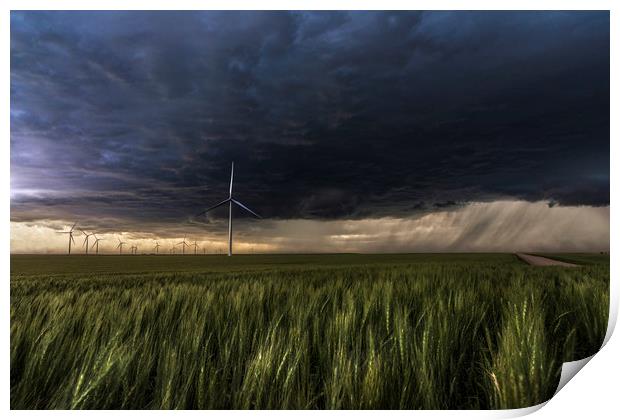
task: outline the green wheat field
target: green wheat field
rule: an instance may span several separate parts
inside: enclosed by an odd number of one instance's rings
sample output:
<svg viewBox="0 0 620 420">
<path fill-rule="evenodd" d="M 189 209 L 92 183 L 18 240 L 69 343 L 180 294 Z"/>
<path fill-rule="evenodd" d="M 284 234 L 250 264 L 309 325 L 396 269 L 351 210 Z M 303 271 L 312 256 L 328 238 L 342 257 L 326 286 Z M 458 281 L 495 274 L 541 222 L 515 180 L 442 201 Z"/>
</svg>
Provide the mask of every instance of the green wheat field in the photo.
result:
<svg viewBox="0 0 620 420">
<path fill-rule="evenodd" d="M 12 409 L 487 409 L 527 407 L 549 400 L 557 387 L 562 362 L 590 356 L 600 348 L 607 328 L 609 297 L 609 255 L 567 254 L 552 257 L 581 264 L 576 268 L 527 266 L 512 254 L 430 254 L 362 255 L 334 255 L 141 256 L 11 256 L 11 334 L 10 397 Z"/>
</svg>

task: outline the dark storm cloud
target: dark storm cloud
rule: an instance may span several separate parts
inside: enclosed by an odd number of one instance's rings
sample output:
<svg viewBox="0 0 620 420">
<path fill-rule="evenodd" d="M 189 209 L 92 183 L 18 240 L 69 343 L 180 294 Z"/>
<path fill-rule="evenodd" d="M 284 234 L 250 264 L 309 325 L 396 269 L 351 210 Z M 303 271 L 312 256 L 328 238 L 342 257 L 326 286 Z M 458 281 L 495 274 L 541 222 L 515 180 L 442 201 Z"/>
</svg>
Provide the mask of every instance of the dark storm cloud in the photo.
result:
<svg viewBox="0 0 620 420">
<path fill-rule="evenodd" d="M 236 189 L 241 200 L 268 218 L 357 218 L 431 211 L 468 202 L 500 199 L 549 200 L 560 205 L 607 205 L 609 201 L 609 14 L 605 12 L 312 12 L 12 12 L 11 17 L 11 145 L 12 221 L 81 217 L 102 221 L 108 220 L 149 223 L 178 221 L 225 197 L 231 160 L 236 161 Z"/>
</svg>

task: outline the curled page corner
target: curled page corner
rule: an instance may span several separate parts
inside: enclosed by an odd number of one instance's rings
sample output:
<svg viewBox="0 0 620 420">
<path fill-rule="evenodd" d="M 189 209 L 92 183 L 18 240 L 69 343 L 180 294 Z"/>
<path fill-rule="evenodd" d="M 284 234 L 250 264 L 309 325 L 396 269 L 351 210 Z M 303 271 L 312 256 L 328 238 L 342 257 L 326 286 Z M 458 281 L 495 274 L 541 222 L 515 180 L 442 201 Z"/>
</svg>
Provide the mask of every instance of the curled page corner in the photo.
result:
<svg viewBox="0 0 620 420">
<path fill-rule="evenodd" d="M 592 355 L 583 359 L 563 363 L 559 382 L 553 396 L 557 395 L 557 394 L 581 369 L 596 355 Z M 505 410 L 498 413 L 498 418 L 513 418 L 525 416 L 534 413 L 546 405 L 551 399 L 550 399 L 539 404 L 533 406 L 516 409 Z"/>
<path fill-rule="evenodd" d="M 588 357 L 578 360 L 563 363 L 561 372 L 561 376 L 557 387 L 554 396 L 593 358 L 596 354 L 596 353 Z M 607 331 L 602 344 L 598 351 L 601 351 L 608 342 L 612 335 L 616 325 L 618 310 L 618 297 L 617 290 L 612 281 L 610 284 L 610 302 Z"/>
<path fill-rule="evenodd" d="M 596 354 L 595 354 L 579 360 L 567 362 L 564 362 L 562 366 L 561 375 L 558 385 L 554 394 L 554 397 Z M 608 325 L 605 337 L 600 349 L 597 352 L 602 350 L 609 340 L 615 328 L 617 318 L 618 302 L 615 295 L 610 291 L 610 309 L 608 319 Z"/>
<path fill-rule="evenodd" d="M 596 355 L 591 355 L 591 356 L 578 360 L 563 363 L 561 372 L 561 376 L 558 385 L 554 394 L 554 397 L 582 368 Z"/>
<path fill-rule="evenodd" d="M 500 414 L 495 418 L 513 418 L 522 417 L 533 413 L 539 410 L 547 404 L 549 400 L 548 400 L 539 404 L 532 406 L 521 408 L 504 410 L 500 411 L 496 411 L 494 412 Z"/>
</svg>

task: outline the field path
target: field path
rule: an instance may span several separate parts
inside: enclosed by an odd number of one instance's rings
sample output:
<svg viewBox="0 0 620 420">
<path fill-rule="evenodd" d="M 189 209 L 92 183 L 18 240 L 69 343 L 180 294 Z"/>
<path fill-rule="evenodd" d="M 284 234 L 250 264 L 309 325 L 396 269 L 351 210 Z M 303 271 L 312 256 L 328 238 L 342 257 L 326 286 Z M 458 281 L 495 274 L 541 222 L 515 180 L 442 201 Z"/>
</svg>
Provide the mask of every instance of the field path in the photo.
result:
<svg viewBox="0 0 620 420">
<path fill-rule="evenodd" d="M 530 265 L 537 266 L 557 266 L 576 267 L 579 265 L 575 264 L 561 261 L 539 256 L 520 253 L 516 253 L 517 257 Z"/>
</svg>

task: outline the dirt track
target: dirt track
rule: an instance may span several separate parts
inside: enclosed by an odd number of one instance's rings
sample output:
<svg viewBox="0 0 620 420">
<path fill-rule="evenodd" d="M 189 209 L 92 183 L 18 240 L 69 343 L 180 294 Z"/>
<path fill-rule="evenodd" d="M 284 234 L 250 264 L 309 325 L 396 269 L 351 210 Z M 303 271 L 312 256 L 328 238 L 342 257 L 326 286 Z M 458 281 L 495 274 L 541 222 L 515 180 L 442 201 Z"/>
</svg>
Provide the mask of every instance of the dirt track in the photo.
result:
<svg viewBox="0 0 620 420">
<path fill-rule="evenodd" d="M 549 258 L 527 254 L 517 253 L 516 255 L 522 260 L 527 263 L 534 266 L 559 266 L 574 267 L 578 267 L 578 265 L 561 261 L 555 260 Z"/>
</svg>

